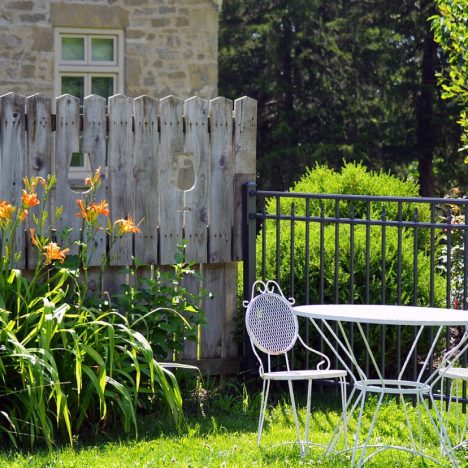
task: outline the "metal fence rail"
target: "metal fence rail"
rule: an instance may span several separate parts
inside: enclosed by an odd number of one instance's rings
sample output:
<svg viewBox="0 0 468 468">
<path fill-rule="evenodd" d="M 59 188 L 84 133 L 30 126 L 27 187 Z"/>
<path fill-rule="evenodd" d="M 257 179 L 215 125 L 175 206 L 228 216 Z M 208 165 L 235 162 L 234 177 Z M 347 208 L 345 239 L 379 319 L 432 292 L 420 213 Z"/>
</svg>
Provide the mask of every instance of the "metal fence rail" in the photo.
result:
<svg viewBox="0 0 468 468">
<path fill-rule="evenodd" d="M 281 284 L 285 293 L 295 298 L 297 303 L 317 303 L 400 304 L 468 309 L 468 250 L 468 199 L 463 199 L 295 193 L 290 192 L 258 191 L 255 184 L 250 183 L 243 186 L 244 280 L 244 299 L 248 299 L 253 282 L 257 279 L 274 279 Z M 400 370 L 406 346 L 412 339 L 414 331 L 403 327 L 367 326 L 365 331 L 379 350 L 380 365 L 388 374 Z M 435 355 L 435 359 L 456 343 L 459 330 L 448 327 Z M 408 377 L 415 377 L 418 372 L 420 348 L 414 351 Z M 350 342 L 357 347 L 361 344 L 359 337 L 351 324 L 348 329 Z M 245 368 L 251 368 L 250 343 L 244 342 Z M 309 333 L 308 324 L 304 322 L 303 327 L 306 338 L 313 341 L 319 339 Z M 366 371 L 369 372 L 369 358 L 365 350 L 358 350 L 366 362 Z M 430 342 L 434 332 L 428 328 L 426 342 Z M 326 350 L 324 342 L 313 342 L 320 347 Z M 296 360 L 308 360 L 308 356 L 296 356 Z"/>
</svg>

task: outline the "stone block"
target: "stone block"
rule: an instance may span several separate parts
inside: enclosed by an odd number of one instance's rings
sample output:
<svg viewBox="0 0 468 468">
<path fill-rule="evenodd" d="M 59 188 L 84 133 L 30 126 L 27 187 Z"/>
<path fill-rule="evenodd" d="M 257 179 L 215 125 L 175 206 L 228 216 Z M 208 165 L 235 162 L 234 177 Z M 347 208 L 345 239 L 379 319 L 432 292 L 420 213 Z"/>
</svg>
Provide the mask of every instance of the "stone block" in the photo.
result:
<svg viewBox="0 0 468 468">
<path fill-rule="evenodd" d="M 31 27 L 32 45 L 32 51 L 48 51 L 52 52 L 54 45 L 54 39 L 53 32 L 52 28 L 48 27 L 39 27 L 35 26 Z"/>
<path fill-rule="evenodd" d="M 190 26 L 194 29 L 200 31 L 207 31 L 216 32 L 218 29 L 218 14 L 215 10 L 201 9 L 197 9 L 192 11 L 189 17 L 190 19 Z"/>
<path fill-rule="evenodd" d="M 15 10 L 32 11 L 34 6 L 32 1 L 12 1 L 3 6 L 5 7 L 4 8 Z"/>
<path fill-rule="evenodd" d="M 55 27 L 101 28 L 112 28 L 121 29 L 126 28 L 129 24 L 129 13 L 127 9 L 116 5 L 112 6 L 102 5 L 96 5 L 73 3 L 60 3 L 52 2 L 50 5 L 50 12 L 51 24 Z"/>
<path fill-rule="evenodd" d="M 189 26 L 189 18 L 187 17 L 177 17 L 176 20 L 176 26 L 179 27 L 184 27 Z"/>
<path fill-rule="evenodd" d="M 151 20 L 151 26 L 159 28 L 167 26 L 169 26 L 171 22 L 170 18 L 155 18 Z"/>
<path fill-rule="evenodd" d="M 125 36 L 128 39 L 140 39 L 146 36 L 146 34 L 144 31 L 140 30 L 131 29 L 127 29 Z"/>
<path fill-rule="evenodd" d="M 218 67 L 216 63 L 209 64 L 193 64 L 188 66 L 189 72 L 189 82 L 191 89 L 200 89 L 206 85 L 216 84 L 218 77 Z"/>
</svg>

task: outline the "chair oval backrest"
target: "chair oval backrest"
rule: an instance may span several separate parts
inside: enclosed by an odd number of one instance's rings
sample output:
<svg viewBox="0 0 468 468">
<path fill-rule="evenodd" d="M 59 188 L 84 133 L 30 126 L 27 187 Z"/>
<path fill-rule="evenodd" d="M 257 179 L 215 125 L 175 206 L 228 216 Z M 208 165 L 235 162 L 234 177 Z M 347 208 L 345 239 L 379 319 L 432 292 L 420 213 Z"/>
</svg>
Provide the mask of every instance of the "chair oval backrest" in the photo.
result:
<svg viewBox="0 0 468 468">
<path fill-rule="evenodd" d="M 291 305 L 284 297 L 275 293 L 261 293 L 252 299 L 247 307 L 246 316 L 246 326 L 249 336 L 256 347 L 265 353 L 270 354 L 281 354 L 290 350 L 294 345 L 297 339 L 298 333 L 298 323 L 297 318 L 292 310 Z"/>
</svg>

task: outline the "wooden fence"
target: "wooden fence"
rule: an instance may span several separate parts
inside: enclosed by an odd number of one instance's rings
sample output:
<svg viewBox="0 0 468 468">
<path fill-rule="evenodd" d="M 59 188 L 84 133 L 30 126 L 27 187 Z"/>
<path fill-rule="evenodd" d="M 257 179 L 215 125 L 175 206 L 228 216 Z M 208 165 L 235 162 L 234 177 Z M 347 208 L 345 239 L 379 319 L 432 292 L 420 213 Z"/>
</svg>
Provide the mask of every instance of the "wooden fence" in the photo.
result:
<svg viewBox="0 0 468 468">
<path fill-rule="evenodd" d="M 52 98 L 38 94 L 26 98 L 10 92 L 0 97 L 0 199 L 16 202 L 20 201 L 23 177 L 56 174 L 57 184 L 51 198 L 51 211 L 57 206 L 65 207 L 56 229 L 67 227 L 79 232 L 75 200 L 83 195 L 69 187 L 69 170 L 72 154 L 81 151 L 89 156 L 92 169 L 102 167 L 105 176 L 100 195 L 109 201 L 112 221 L 130 215 L 136 220 L 145 219 L 140 227 L 141 233 L 122 241 L 113 252 L 112 265 L 116 267 L 131 265 L 133 255 L 146 265 L 168 265 L 174 262 L 177 246 L 184 239 L 188 240 L 187 259 L 198 264 L 204 278 L 204 287 L 213 294 L 201 304 L 207 315 L 207 325 L 201 328 L 199 346 L 187 345 L 183 359 L 192 362 L 196 361 L 207 373 L 232 373 L 238 369 L 238 351 L 233 335 L 237 302 L 237 261 L 241 260 L 241 184 L 255 179 L 256 119 L 256 101 L 246 97 L 233 101 L 220 97 L 209 101 L 195 96 L 185 101 L 172 95 L 160 100 L 145 96 L 134 99 L 121 95 L 112 96 L 107 102 L 97 95 L 85 98 L 81 108 L 79 98 L 67 95 L 57 98 L 54 107 Z M 28 255 L 26 233 L 19 233 L 18 243 L 25 248 L 18 267 L 26 269 L 33 267 L 34 258 Z M 105 248 L 105 237 L 96 237 L 97 251 L 93 258 L 98 263 Z M 112 281 L 118 286 L 119 277 L 114 270 Z M 187 286 L 195 290 L 199 285 L 188 280 Z"/>
</svg>

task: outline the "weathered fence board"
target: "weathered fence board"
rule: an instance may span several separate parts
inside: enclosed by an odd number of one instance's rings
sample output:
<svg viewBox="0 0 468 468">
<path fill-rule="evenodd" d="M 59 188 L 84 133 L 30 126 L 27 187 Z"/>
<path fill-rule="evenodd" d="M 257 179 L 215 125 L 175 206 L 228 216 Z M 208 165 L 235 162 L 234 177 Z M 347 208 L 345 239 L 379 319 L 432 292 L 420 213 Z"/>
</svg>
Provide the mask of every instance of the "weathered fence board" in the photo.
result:
<svg viewBox="0 0 468 468">
<path fill-rule="evenodd" d="M 103 200 L 108 198 L 107 193 L 107 176 L 105 172 L 106 160 L 106 101 L 101 97 L 93 95 L 85 98 L 83 108 L 83 139 L 82 150 L 85 156 L 88 155 L 92 174 L 100 167 L 102 178 L 102 183 L 96 194 L 96 200 Z M 94 237 L 88 253 L 90 265 L 99 266 L 102 262 L 103 257 L 106 253 L 106 239 L 105 234 L 101 231 L 97 231 Z"/>
<path fill-rule="evenodd" d="M 57 98 L 56 105 L 55 159 L 55 170 L 57 181 L 54 191 L 52 200 L 54 209 L 58 207 L 63 207 L 63 210 L 57 222 L 57 239 L 60 244 L 65 244 L 70 235 L 74 235 L 79 232 L 81 225 L 81 219 L 75 216 L 78 209 L 75 201 L 82 195 L 71 190 L 69 183 L 69 170 L 72 158 L 72 154 L 80 151 L 79 143 L 80 131 L 80 102 L 78 98 L 68 95 L 64 95 Z M 70 244 L 71 254 L 78 255 L 78 248 L 75 244 Z"/>
<path fill-rule="evenodd" d="M 36 94 L 26 98 L 26 112 L 28 116 L 27 149 L 27 167 L 26 172 L 28 176 L 39 176 L 45 178 L 52 173 L 52 163 L 51 159 L 52 151 L 52 123 L 51 114 L 52 102 L 51 98 L 40 94 Z"/>
<path fill-rule="evenodd" d="M 14 93 L 10 93 L 0 97 L 0 133 L 2 137 L 0 147 L 0 197 L 18 206 L 21 205 L 21 194 L 22 180 L 25 169 L 25 98 Z M 18 228 L 15 233 L 15 244 L 21 248 L 24 248 L 25 242 L 24 232 Z M 16 264 L 17 268 L 25 268 L 25 259 L 23 255 Z"/>
<path fill-rule="evenodd" d="M 241 188 L 244 183 L 251 181 L 255 181 L 256 161 L 256 123 L 257 105 L 256 101 L 248 97 L 244 97 L 234 101 L 234 116 L 235 120 L 234 135 L 234 172 L 235 176 L 234 181 L 234 216 L 233 225 L 234 229 L 233 236 L 233 259 L 238 260 L 242 260 L 242 211 Z"/>
<path fill-rule="evenodd" d="M 158 203 L 160 195 L 158 173 L 159 157 L 158 119 L 159 101 L 148 96 L 143 96 L 134 100 L 134 164 L 133 168 L 135 197 L 135 222 L 142 220 L 140 227 L 141 233 L 135 235 L 135 257 L 145 264 L 157 264 L 158 237 L 157 232 L 159 221 Z"/>
<path fill-rule="evenodd" d="M 160 144 L 160 163 L 159 167 L 160 201 L 159 207 L 160 217 L 160 264 L 167 264 L 173 263 L 177 248 L 182 241 L 183 216 L 184 210 L 183 189 L 186 188 L 183 178 L 188 158 L 184 150 L 183 115 L 183 100 L 172 95 L 161 100 L 160 105 L 160 123 L 161 127 Z"/>
<path fill-rule="evenodd" d="M 237 260 L 241 259 L 241 226 L 240 183 L 255 180 L 256 101 L 243 97 L 233 102 L 223 97 L 209 101 L 196 97 L 185 100 L 172 96 L 159 100 L 146 96 L 134 99 L 121 95 L 112 96 L 107 102 L 98 96 L 87 96 L 82 103 L 76 97 L 65 95 L 56 99 L 56 114 L 52 114 L 53 102 L 49 97 L 38 94 L 26 98 L 12 93 L 0 97 L 0 199 L 21 203 L 22 177 L 56 175 L 57 183 L 51 195 L 50 207 L 51 215 L 56 207 L 64 207 L 54 234 L 61 247 L 71 247 L 73 255 L 79 252 L 73 242 L 80 239 L 82 219 L 76 216 L 78 209 L 76 200 L 87 196 L 85 187 L 80 192 L 71 188 L 69 172 L 73 153 L 80 153 L 89 160 L 92 175 L 97 168 L 101 167 L 102 183 L 95 200 L 108 200 L 112 223 L 131 216 L 142 232 L 122 238 L 115 245 L 101 233 L 94 236 L 91 245 L 90 273 L 87 280 L 91 289 L 97 278 L 97 269 L 111 246 L 109 274 L 104 278 L 105 290 L 117 291 L 121 283 L 130 281 L 129 269 L 133 264 L 133 257 L 146 266 L 140 276 L 150 276 L 155 268 L 172 264 L 183 240 L 188 241 L 185 251 L 187 260 L 193 261 L 205 280 L 202 286 L 191 276 L 184 279 L 184 285 L 194 293 L 202 287 L 212 294 L 200 304 L 207 314 L 207 325 L 200 328 L 200 343 L 188 343 L 180 358 L 186 361 L 200 364 L 207 372 L 218 373 L 234 372 L 238 369 L 237 348 L 233 335 L 235 324 L 237 285 Z M 17 247 L 23 252 L 20 268 L 34 268 L 36 259 L 34 249 L 26 249 L 22 230 L 18 230 Z"/>
<path fill-rule="evenodd" d="M 111 207 L 111 219 L 114 224 L 117 219 L 126 219 L 133 214 L 133 196 L 132 165 L 132 99 L 122 95 L 115 95 L 109 99 L 109 143 L 108 162 L 109 184 L 109 203 Z M 110 265 L 130 265 L 132 261 L 132 240 L 130 236 L 124 236 L 116 242 L 111 253 Z"/>
<path fill-rule="evenodd" d="M 207 263 L 207 237 L 208 215 L 208 184 L 209 170 L 208 163 L 209 145 L 208 122 L 208 101 L 198 97 L 194 97 L 185 101 L 184 111 L 185 123 L 185 152 L 192 155 L 192 160 L 194 175 L 194 185 L 184 193 L 184 236 L 187 240 L 186 255 L 188 260 L 203 263 Z"/>
<path fill-rule="evenodd" d="M 209 195 L 210 199 L 209 262 L 214 263 L 230 262 L 231 258 L 231 232 L 233 224 L 233 210 L 226 210 L 226 207 L 232 207 L 233 199 L 233 169 L 232 146 L 232 101 L 224 98 L 217 98 L 210 101 L 210 111 L 211 137 L 210 148 L 211 152 L 210 173 L 210 190 Z"/>
<path fill-rule="evenodd" d="M 198 296 L 200 292 L 202 286 L 199 281 L 197 276 L 193 275 L 186 275 L 183 280 L 182 286 L 189 292 L 195 296 Z M 193 362 L 197 360 L 198 354 L 198 349 L 197 342 L 190 341 L 185 344 L 183 352 L 181 356 L 177 357 L 178 360 L 183 359 L 181 360 L 189 361 Z M 200 265 L 196 270 L 199 274 L 203 275 L 203 265 Z M 201 303 L 198 304 L 198 306 L 202 307 Z"/>
<path fill-rule="evenodd" d="M 26 113 L 28 117 L 28 121 L 27 142 L 26 175 L 30 177 L 41 177 L 46 179 L 48 175 L 52 174 L 52 120 L 51 116 L 52 102 L 51 98 L 40 94 L 36 94 L 26 98 Z M 37 249 L 27 248 L 27 267 L 35 265 L 37 258 Z M 31 213 L 39 217 L 42 206 L 36 206 L 31 209 Z M 49 212 L 51 207 L 50 198 L 48 198 L 45 203 L 44 209 Z M 37 190 L 39 195 L 43 195 L 45 190 L 38 184 Z M 50 234 L 50 232 L 43 232 L 44 236 Z M 29 232 L 27 236 L 29 239 Z"/>
</svg>

